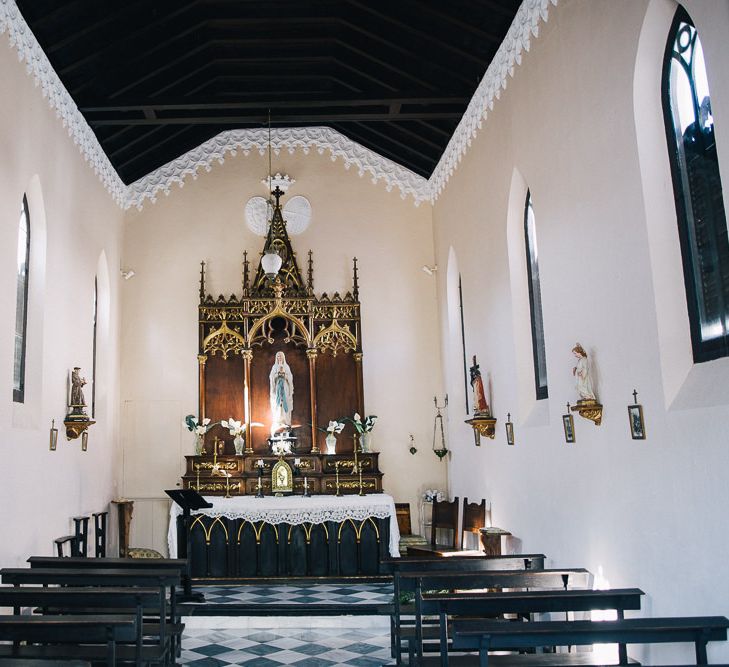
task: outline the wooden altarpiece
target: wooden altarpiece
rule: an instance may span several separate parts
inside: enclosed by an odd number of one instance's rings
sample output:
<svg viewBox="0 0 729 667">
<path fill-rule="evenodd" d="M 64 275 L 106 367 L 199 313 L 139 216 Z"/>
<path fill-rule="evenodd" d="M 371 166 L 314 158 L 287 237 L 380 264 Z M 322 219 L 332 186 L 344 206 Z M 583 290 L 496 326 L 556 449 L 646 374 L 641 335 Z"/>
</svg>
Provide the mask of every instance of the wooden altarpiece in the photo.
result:
<svg viewBox="0 0 729 667">
<path fill-rule="evenodd" d="M 218 423 L 205 435 L 205 454 L 188 457 L 184 485 L 207 495 L 240 495 L 254 493 L 258 479 L 257 460 L 264 459 L 264 492 L 270 484 L 270 470 L 277 459 L 270 454 L 269 438 L 273 419 L 269 399 L 269 375 L 277 352 L 283 351 L 294 378 L 292 425 L 297 439 L 295 457 L 300 458 L 299 473 L 294 481 L 294 493 L 301 490 L 306 475 L 311 493 L 334 493 L 336 468 L 348 474 L 356 464 L 354 454 L 357 442 L 351 423 L 337 438 L 337 455 L 325 455 L 325 433 L 318 429 L 333 420 L 364 412 L 361 324 L 357 262 L 354 258 L 352 289 L 344 294 L 314 295 L 312 254 L 309 250 L 307 277 L 304 281 L 288 236 L 279 201 L 283 193 L 276 188 L 272 218 L 264 248 L 275 248 L 283 262 L 275 281 L 267 277 L 260 262 L 252 282 L 247 250 L 243 258 L 242 296 L 212 297 L 205 290 L 205 263 L 201 265 L 199 297 L 199 416 L 215 422 L 232 418 L 246 423 L 245 452 L 236 457 L 232 435 Z M 360 454 L 365 492 L 382 491 L 377 453 Z M 340 484 L 341 493 L 360 492 L 354 476 L 348 476 Z M 251 427 L 256 421 L 264 426 Z"/>
</svg>

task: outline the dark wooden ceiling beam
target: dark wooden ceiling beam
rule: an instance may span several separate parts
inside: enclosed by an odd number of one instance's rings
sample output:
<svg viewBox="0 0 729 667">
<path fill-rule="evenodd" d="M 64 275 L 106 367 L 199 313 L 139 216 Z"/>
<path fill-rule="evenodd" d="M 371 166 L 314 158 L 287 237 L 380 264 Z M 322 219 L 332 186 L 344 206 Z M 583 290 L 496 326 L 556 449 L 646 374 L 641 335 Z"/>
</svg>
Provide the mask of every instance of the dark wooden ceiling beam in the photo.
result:
<svg viewBox="0 0 729 667">
<path fill-rule="evenodd" d="M 148 5 L 148 0 L 130 0 L 126 5 L 114 11 L 105 11 L 101 17 L 94 21 L 83 26 L 72 32 L 70 32 L 63 38 L 50 44 L 45 50 L 46 54 L 50 56 L 82 38 L 87 37 L 101 28 L 107 25 L 118 22 L 121 16 L 137 13 L 140 5 Z"/>
<path fill-rule="evenodd" d="M 166 126 L 155 126 L 148 128 L 133 128 L 143 133 L 132 139 L 127 141 L 115 149 L 110 151 L 107 149 L 107 154 L 110 159 L 115 159 L 127 152 L 140 143 L 147 141 L 157 134 L 164 130 Z M 134 155 L 139 155 L 136 151 Z M 106 141 L 110 141 L 108 138 Z"/>
<path fill-rule="evenodd" d="M 387 127 L 391 129 L 394 133 L 406 134 L 416 140 L 426 144 L 434 148 L 438 151 L 438 157 L 440 156 L 447 142 L 441 142 L 439 143 L 428 138 L 421 133 L 416 132 L 406 127 L 404 123 L 388 123 Z"/>
<path fill-rule="evenodd" d="M 435 133 L 445 137 L 449 139 L 452 135 L 452 131 L 448 131 L 424 120 L 418 119 L 416 123 Z"/>
<path fill-rule="evenodd" d="M 429 15 L 435 18 L 440 22 L 446 22 L 458 27 L 461 30 L 474 35 L 479 38 L 487 41 L 497 46 L 501 43 L 503 37 L 482 28 L 469 21 L 465 21 L 454 14 L 438 10 L 427 3 L 410 0 L 401 0 L 401 2 L 410 7 L 411 11 Z"/>
<path fill-rule="evenodd" d="M 432 154 L 426 153 L 414 146 L 413 142 L 406 143 L 378 130 L 373 126 L 365 125 L 361 123 L 354 123 L 354 125 L 364 131 L 365 136 L 369 133 L 377 136 L 383 139 L 388 143 L 392 145 L 397 146 L 406 151 L 417 155 L 434 164 L 438 160 L 440 153 Z"/>
<path fill-rule="evenodd" d="M 358 0 L 345 0 L 346 3 L 376 17 L 381 20 L 392 24 L 396 26 L 401 30 L 417 35 L 432 45 L 436 44 L 440 47 L 455 53 L 460 57 L 482 63 L 482 59 L 452 44 L 445 42 L 434 34 L 424 31 L 405 21 L 399 19 L 375 8 L 369 3 Z"/>
<path fill-rule="evenodd" d="M 420 113 L 407 113 L 394 116 L 388 113 L 322 114 L 302 114 L 276 115 L 274 124 L 299 123 L 323 123 L 332 122 L 343 123 L 363 121 L 371 122 L 396 121 L 406 121 L 426 119 L 458 119 L 462 116 L 462 112 L 424 112 Z M 91 119 L 87 122 L 93 127 L 133 125 L 205 125 L 214 124 L 221 125 L 266 124 L 268 120 L 267 115 L 261 114 L 241 116 L 210 116 L 142 118 L 126 119 L 121 118 Z"/>
<path fill-rule="evenodd" d="M 152 152 L 158 151 L 161 146 L 171 141 L 189 130 L 189 128 L 185 127 L 172 132 L 167 136 L 157 141 L 145 149 L 138 150 L 130 157 L 118 163 L 119 168 L 123 169 L 136 162 L 146 155 Z"/>
<path fill-rule="evenodd" d="M 394 104 L 428 106 L 451 105 L 466 105 L 469 101 L 469 97 L 438 97 L 400 96 L 373 98 L 356 96 L 351 98 L 339 97 L 333 98 L 292 100 L 288 99 L 262 99 L 246 102 L 192 102 L 183 100 L 158 102 L 153 99 L 122 104 L 91 105 L 79 107 L 81 113 L 142 111 L 146 108 L 151 108 L 157 111 L 212 110 L 258 109 L 267 107 L 286 108 L 356 107 L 363 106 L 380 106 L 389 107 Z"/>
<path fill-rule="evenodd" d="M 123 60 L 126 67 L 141 59 L 147 59 L 173 42 L 186 38 L 191 34 L 199 30 L 199 21 L 178 30 L 173 30 L 174 20 L 200 5 L 200 0 L 190 0 L 184 3 L 177 9 L 155 19 L 141 23 L 137 30 L 120 33 L 118 37 L 106 43 L 103 48 L 91 50 L 85 57 L 79 58 L 58 70 L 59 76 L 66 76 L 85 66 L 94 62 L 106 62 L 106 58 L 123 45 L 132 43 L 140 36 L 148 32 L 161 23 L 165 23 L 169 29 L 169 38 L 155 41 L 154 45 L 148 49 L 140 50 L 135 58 Z M 108 70 L 105 75 L 109 75 Z"/>
<path fill-rule="evenodd" d="M 343 127 L 333 127 L 339 132 L 367 148 L 376 152 L 380 155 L 399 164 L 403 164 L 404 162 L 401 155 L 387 142 L 373 140 L 371 136 L 364 136 L 349 124 Z M 414 172 L 424 176 L 430 173 L 435 163 L 431 159 L 426 160 L 421 157 L 413 157 L 408 163 L 407 168 Z"/>
</svg>

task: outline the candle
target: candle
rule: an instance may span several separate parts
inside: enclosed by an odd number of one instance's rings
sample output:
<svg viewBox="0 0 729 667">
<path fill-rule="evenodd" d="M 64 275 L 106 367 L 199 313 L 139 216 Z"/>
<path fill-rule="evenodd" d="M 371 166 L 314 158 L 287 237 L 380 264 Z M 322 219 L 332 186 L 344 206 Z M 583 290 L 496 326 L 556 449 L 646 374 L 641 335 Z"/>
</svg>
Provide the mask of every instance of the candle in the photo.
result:
<svg viewBox="0 0 729 667">
<path fill-rule="evenodd" d="M 260 468 L 262 469 L 264 465 L 263 459 L 259 459 L 256 465 Z"/>
<path fill-rule="evenodd" d="M 295 458 L 294 461 L 294 465 L 298 467 L 299 465 L 300 467 L 300 458 Z"/>
</svg>

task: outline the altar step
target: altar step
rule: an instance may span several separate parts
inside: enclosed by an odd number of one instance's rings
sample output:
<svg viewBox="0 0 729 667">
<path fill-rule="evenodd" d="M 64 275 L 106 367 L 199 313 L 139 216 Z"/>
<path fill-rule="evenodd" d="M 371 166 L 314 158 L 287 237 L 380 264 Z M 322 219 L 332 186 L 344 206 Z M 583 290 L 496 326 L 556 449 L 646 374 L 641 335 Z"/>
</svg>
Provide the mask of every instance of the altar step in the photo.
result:
<svg viewBox="0 0 729 667">
<path fill-rule="evenodd" d="M 193 591 L 203 593 L 206 600 L 202 603 L 184 603 L 180 605 L 182 615 L 189 617 L 265 617 L 270 621 L 271 617 L 290 617 L 298 619 L 310 617 L 329 617 L 330 626 L 333 617 L 377 617 L 388 618 L 393 609 L 393 583 L 352 581 L 333 582 L 327 579 L 325 583 L 296 582 L 282 583 L 280 579 L 272 583 L 263 583 L 258 579 L 255 584 L 215 585 L 195 586 Z"/>
</svg>

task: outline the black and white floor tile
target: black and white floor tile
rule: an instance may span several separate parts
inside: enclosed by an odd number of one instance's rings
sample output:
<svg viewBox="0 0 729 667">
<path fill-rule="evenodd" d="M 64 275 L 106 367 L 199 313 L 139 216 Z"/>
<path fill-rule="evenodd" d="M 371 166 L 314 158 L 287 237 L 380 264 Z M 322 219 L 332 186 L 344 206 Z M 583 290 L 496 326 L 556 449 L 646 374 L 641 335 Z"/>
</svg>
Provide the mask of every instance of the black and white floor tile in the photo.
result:
<svg viewBox="0 0 729 667">
<path fill-rule="evenodd" d="M 215 667 L 229 665 L 246 665 L 250 667 L 277 667 L 281 665 L 295 665 L 299 667 L 335 667 L 339 666 L 376 667 L 391 663 L 389 633 L 380 629 L 308 629 L 280 628 L 269 630 L 220 630 L 186 629 L 183 637 L 180 664 L 198 667 Z"/>
<path fill-rule="evenodd" d="M 391 583 L 357 583 L 355 584 L 323 584 L 210 586 L 196 587 L 195 590 L 204 593 L 206 602 L 210 604 L 257 605 L 275 604 L 330 605 L 387 604 L 392 603 L 393 588 Z"/>
</svg>

